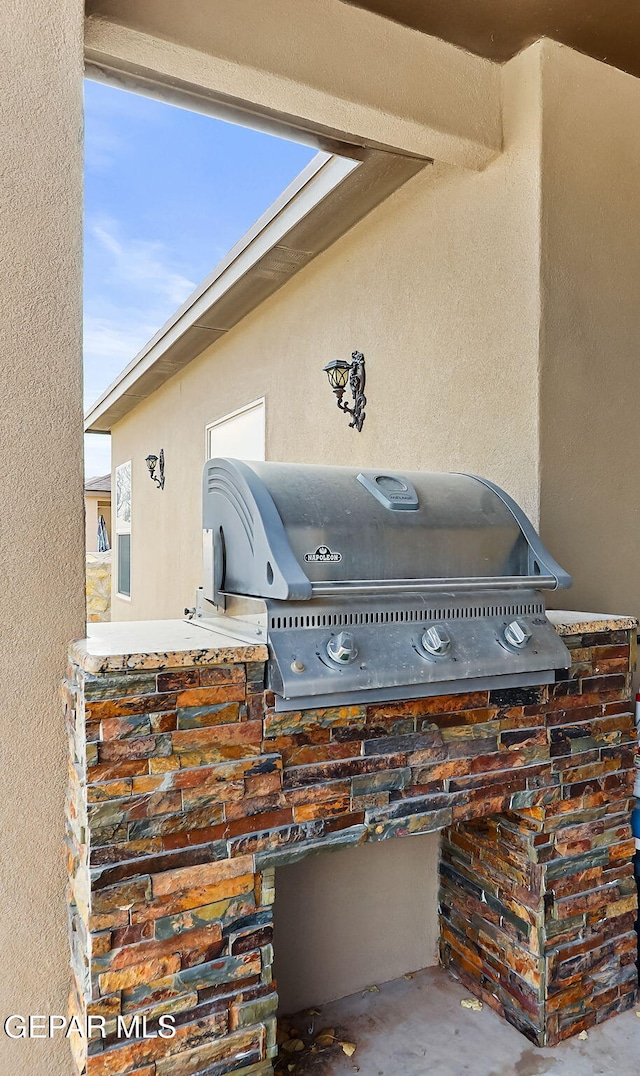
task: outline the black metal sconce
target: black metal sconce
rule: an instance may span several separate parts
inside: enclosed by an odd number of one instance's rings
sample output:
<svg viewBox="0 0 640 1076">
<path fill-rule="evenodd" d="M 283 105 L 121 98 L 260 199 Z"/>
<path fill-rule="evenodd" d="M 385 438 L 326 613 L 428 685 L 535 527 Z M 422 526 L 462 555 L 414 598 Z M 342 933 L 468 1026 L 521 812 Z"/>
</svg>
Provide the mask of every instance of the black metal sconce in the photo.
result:
<svg viewBox="0 0 640 1076">
<path fill-rule="evenodd" d="M 365 412 L 366 398 L 364 393 L 365 381 L 365 362 L 364 355 L 358 351 L 353 351 L 351 364 L 339 358 L 331 361 L 323 368 L 327 374 L 330 385 L 337 399 L 337 405 L 343 411 L 353 417 L 349 425 L 360 433 L 366 416 Z M 353 407 L 348 406 L 342 400 L 348 381 L 353 399 Z"/>
<path fill-rule="evenodd" d="M 161 448 L 159 456 L 152 454 L 148 455 L 145 460 L 151 480 L 156 483 L 159 488 L 163 489 L 165 484 L 164 465 L 164 452 Z M 156 467 L 158 471 L 156 475 Z"/>
</svg>

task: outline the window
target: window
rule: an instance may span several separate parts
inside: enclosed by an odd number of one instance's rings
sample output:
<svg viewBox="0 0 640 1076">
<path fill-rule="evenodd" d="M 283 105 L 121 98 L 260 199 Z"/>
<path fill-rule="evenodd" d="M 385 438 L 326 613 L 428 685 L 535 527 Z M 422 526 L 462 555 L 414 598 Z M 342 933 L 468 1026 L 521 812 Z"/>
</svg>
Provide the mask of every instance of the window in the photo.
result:
<svg viewBox="0 0 640 1076">
<path fill-rule="evenodd" d="M 117 594 L 122 597 L 130 598 L 131 592 L 131 460 L 116 467 L 115 472 L 115 515 L 117 578 Z"/>
<path fill-rule="evenodd" d="M 206 446 L 208 459 L 219 457 L 227 457 L 258 461 L 265 461 L 265 399 L 260 399 L 226 416 L 207 426 L 206 432 L 207 436 Z"/>
</svg>

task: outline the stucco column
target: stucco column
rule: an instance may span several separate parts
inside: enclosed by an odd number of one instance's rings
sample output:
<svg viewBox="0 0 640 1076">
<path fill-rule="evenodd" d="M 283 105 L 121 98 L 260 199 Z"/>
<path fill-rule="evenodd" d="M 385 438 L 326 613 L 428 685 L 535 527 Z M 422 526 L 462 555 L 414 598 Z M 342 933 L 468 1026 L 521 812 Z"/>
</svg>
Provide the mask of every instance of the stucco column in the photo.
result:
<svg viewBox="0 0 640 1076">
<path fill-rule="evenodd" d="M 0 7 L 0 264 L 1 383 L 0 478 L 0 765 L 2 776 L 0 803 L 0 1071 L 17 1076 L 67 1076 L 70 1068 L 68 1045 L 64 1040 L 11 1040 L 1 1026 L 7 1014 L 63 1014 L 66 1010 L 69 978 L 65 904 L 64 832 L 65 744 L 57 697 L 69 639 L 83 633 L 84 599 L 81 384 L 82 0 L 5 0 Z"/>
</svg>

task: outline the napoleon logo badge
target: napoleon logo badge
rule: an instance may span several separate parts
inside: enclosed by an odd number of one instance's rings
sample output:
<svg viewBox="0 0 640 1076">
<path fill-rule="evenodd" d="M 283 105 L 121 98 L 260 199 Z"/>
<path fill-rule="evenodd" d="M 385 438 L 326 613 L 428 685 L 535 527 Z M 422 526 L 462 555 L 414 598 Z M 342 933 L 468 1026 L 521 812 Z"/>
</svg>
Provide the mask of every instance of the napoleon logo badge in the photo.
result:
<svg viewBox="0 0 640 1076">
<path fill-rule="evenodd" d="M 306 553 L 304 557 L 306 562 L 321 563 L 335 563 L 342 561 L 342 554 L 338 552 L 332 552 L 327 545 L 320 545 L 315 552 Z"/>
</svg>

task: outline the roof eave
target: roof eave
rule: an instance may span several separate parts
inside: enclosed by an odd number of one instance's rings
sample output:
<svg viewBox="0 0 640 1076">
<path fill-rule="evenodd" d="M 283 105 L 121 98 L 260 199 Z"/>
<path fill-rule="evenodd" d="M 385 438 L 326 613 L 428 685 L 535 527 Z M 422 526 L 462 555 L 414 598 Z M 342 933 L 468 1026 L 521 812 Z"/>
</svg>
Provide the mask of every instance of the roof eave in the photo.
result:
<svg viewBox="0 0 640 1076">
<path fill-rule="evenodd" d="M 85 415 L 85 431 L 106 434 L 139 403 L 221 337 L 402 184 L 430 161 L 373 150 L 363 150 L 361 160 L 320 152 L 137 355 Z"/>
</svg>

